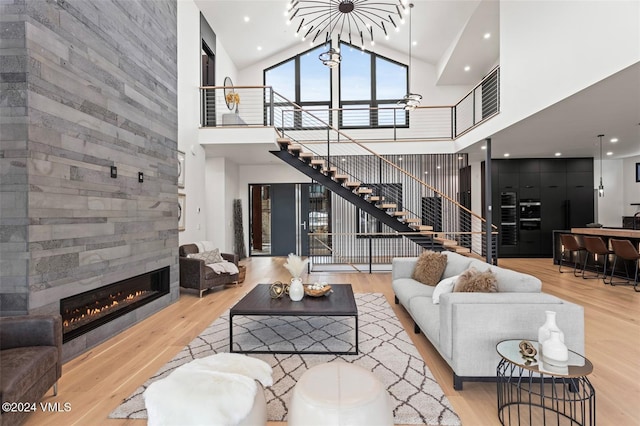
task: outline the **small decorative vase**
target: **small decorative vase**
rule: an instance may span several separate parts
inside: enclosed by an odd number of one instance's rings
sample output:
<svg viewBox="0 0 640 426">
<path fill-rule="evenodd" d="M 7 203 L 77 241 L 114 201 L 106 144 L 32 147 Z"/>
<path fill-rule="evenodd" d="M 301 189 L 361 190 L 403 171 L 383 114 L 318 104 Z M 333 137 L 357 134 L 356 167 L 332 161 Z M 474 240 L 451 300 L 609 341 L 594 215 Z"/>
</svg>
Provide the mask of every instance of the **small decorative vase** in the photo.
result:
<svg viewBox="0 0 640 426">
<path fill-rule="evenodd" d="M 304 289 L 302 281 L 299 277 L 295 277 L 291 279 L 291 284 L 289 288 L 289 296 L 292 301 L 301 301 L 304 296 Z"/>
<path fill-rule="evenodd" d="M 544 324 L 539 328 L 538 333 L 538 337 L 539 349 L 543 345 L 546 340 L 550 337 L 552 331 L 558 332 L 560 341 L 564 343 L 564 334 L 558 327 L 556 323 L 556 312 L 552 311 L 545 311 L 546 316 L 546 320 Z"/>
<path fill-rule="evenodd" d="M 566 365 L 569 355 L 567 346 L 560 340 L 560 334 L 556 331 L 550 331 L 550 337 L 543 343 L 542 350 L 542 355 L 545 362 L 552 365 L 559 366 Z"/>
</svg>

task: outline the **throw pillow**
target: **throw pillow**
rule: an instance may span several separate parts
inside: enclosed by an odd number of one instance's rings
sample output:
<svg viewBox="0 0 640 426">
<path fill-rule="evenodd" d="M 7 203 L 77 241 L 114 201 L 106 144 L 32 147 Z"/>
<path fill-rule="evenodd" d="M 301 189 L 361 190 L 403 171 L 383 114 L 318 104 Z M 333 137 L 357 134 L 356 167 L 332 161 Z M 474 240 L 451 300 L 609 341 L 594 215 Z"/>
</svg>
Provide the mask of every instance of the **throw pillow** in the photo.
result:
<svg viewBox="0 0 640 426">
<path fill-rule="evenodd" d="M 206 251 L 202 253 L 198 253 L 190 254 L 186 257 L 196 259 L 203 260 L 205 264 L 211 264 L 223 262 L 225 261 L 220 254 L 219 249 L 215 249 L 211 251 Z"/>
<path fill-rule="evenodd" d="M 416 265 L 412 275 L 412 278 L 424 284 L 432 286 L 436 286 L 440 279 L 446 267 L 447 262 L 447 258 L 445 255 L 431 251 L 426 251 L 421 254 L 416 263 Z"/>
<path fill-rule="evenodd" d="M 488 270 L 481 272 L 472 267 L 462 273 L 459 277 L 453 289 L 454 292 L 484 292 L 488 293 L 493 292 L 497 292 L 497 281 L 496 277 L 492 271 Z"/>
<path fill-rule="evenodd" d="M 436 286 L 432 294 L 432 298 L 433 304 L 439 304 L 439 301 L 441 294 L 450 293 L 453 291 L 454 286 L 458 279 L 460 275 L 457 275 L 441 280 Z"/>
</svg>

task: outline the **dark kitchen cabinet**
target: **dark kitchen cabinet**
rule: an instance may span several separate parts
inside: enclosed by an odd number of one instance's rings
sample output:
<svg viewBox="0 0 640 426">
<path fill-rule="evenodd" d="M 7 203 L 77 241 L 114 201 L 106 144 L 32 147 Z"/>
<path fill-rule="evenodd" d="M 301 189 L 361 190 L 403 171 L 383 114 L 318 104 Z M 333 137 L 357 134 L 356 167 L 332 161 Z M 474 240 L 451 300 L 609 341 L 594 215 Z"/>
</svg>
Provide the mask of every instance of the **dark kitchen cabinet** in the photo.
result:
<svg viewBox="0 0 640 426">
<path fill-rule="evenodd" d="M 492 161 L 492 176 L 499 178 L 492 185 L 492 199 L 494 208 L 493 223 L 501 229 L 500 216 L 500 204 L 501 194 L 508 192 L 515 192 L 518 205 L 524 201 L 540 201 L 540 229 L 531 229 L 530 223 L 522 223 L 518 209 L 516 244 L 502 244 L 513 240 L 512 236 L 499 239 L 499 257 L 551 257 L 553 252 L 553 240 L 552 231 L 574 227 L 583 227 L 594 220 L 593 158 L 577 158 L 575 159 L 513 159 Z"/>
</svg>

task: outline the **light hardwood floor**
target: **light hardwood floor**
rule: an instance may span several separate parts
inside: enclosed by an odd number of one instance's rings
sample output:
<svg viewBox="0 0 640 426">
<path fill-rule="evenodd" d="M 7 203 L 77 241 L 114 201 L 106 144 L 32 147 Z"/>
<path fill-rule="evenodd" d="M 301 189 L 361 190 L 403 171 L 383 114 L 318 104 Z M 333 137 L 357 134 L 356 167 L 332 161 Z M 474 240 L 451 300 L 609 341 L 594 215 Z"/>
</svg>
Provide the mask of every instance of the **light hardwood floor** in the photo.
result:
<svg viewBox="0 0 640 426">
<path fill-rule="evenodd" d="M 57 398 L 48 393 L 43 402 L 70 403 L 69 412 L 45 413 L 39 410 L 28 418 L 26 425 L 143 425 L 144 421 L 108 419 L 109 413 L 221 314 L 238 300 L 256 284 L 287 279 L 287 272 L 282 266 L 283 258 L 247 258 L 247 276 L 244 285 L 206 293 L 200 300 L 195 293 L 183 292 L 178 302 L 64 365 Z M 590 379 L 596 391 L 598 425 L 640 426 L 640 365 L 638 353 L 640 346 L 640 294 L 629 287 L 604 285 L 601 280 L 584 280 L 569 273 L 560 274 L 550 259 L 500 259 L 500 266 L 532 274 L 543 280 L 543 290 L 585 307 L 586 355 L 595 365 Z M 384 294 L 465 425 L 497 425 L 495 384 L 466 382 L 462 391 L 455 391 L 452 386 L 451 370 L 423 335 L 414 335 L 412 321 L 402 307 L 394 305 L 389 273 L 336 273 L 326 274 L 314 273 L 309 280 L 352 284 L 355 292 L 379 292 Z"/>
</svg>

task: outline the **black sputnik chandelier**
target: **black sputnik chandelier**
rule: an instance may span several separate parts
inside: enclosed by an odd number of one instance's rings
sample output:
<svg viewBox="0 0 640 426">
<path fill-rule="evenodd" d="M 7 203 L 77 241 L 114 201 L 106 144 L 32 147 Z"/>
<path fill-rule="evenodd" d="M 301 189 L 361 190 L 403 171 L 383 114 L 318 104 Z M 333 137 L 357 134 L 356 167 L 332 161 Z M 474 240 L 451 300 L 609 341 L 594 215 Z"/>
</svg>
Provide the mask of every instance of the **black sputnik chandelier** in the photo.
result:
<svg viewBox="0 0 640 426">
<path fill-rule="evenodd" d="M 300 37 L 303 42 L 309 40 L 312 45 L 316 43 L 330 43 L 334 35 L 337 35 L 338 45 L 342 40 L 358 45 L 364 50 L 367 42 L 373 46 L 377 37 L 388 39 L 391 32 L 399 31 L 399 25 L 405 23 L 405 15 L 409 14 L 408 0 L 292 0 L 287 3 L 285 14 L 288 18 L 286 23 L 296 25 L 295 37 Z M 321 56 L 326 55 L 326 65 L 332 67 L 337 65 L 340 61 L 340 53 L 335 49 L 331 48 L 328 52 L 323 53 L 319 58 L 325 62 Z"/>
</svg>

